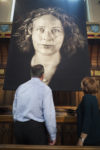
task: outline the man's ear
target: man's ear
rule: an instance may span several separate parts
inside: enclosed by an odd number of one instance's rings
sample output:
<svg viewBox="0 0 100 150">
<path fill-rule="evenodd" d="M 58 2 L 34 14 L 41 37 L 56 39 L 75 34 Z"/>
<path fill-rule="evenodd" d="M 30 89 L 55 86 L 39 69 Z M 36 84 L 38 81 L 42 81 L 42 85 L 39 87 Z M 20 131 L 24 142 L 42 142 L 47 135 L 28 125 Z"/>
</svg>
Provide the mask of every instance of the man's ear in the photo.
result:
<svg viewBox="0 0 100 150">
<path fill-rule="evenodd" d="M 41 75 L 40 80 L 43 80 L 44 76 L 44 74 L 42 74 L 42 77 Z"/>
</svg>

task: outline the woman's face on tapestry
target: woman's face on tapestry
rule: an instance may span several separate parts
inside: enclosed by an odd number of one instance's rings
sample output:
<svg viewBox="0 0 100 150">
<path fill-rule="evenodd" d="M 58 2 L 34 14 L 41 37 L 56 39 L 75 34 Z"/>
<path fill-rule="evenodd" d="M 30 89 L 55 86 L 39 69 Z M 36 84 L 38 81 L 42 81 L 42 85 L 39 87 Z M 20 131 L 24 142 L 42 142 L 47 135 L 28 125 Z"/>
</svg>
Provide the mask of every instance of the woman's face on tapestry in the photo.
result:
<svg viewBox="0 0 100 150">
<path fill-rule="evenodd" d="M 34 20 L 33 22 L 32 39 L 33 45 L 35 49 L 35 52 L 42 53 L 40 54 L 47 55 L 51 55 L 59 51 L 60 51 L 60 49 L 63 43 L 64 39 L 64 30 L 62 24 L 60 20 L 54 16 L 50 14 L 46 15 L 44 15 Z"/>
</svg>

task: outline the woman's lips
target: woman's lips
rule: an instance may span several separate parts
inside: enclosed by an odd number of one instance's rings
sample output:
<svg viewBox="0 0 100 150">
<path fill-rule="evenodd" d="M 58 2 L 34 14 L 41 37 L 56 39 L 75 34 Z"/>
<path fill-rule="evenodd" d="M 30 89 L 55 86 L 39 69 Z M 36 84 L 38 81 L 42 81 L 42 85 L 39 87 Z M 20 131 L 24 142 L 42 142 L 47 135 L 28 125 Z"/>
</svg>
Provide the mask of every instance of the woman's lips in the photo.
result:
<svg viewBox="0 0 100 150">
<path fill-rule="evenodd" d="M 45 48 L 52 48 L 54 46 L 52 45 L 43 44 L 41 45 Z"/>
</svg>

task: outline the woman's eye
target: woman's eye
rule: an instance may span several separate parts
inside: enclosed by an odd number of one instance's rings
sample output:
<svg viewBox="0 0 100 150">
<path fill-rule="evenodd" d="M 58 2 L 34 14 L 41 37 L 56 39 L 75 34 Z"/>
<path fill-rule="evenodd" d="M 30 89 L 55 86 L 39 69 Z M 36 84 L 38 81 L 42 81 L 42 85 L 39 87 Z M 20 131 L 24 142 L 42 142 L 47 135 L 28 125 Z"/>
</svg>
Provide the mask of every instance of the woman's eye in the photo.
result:
<svg viewBox="0 0 100 150">
<path fill-rule="evenodd" d="M 38 31 L 42 33 L 44 32 L 44 29 L 42 28 L 38 28 Z"/>
<path fill-rule="evenodd" d="M 52 29 L 52 33 L 57 33 L 61 32 L 60 29 Z"/>
</svg>

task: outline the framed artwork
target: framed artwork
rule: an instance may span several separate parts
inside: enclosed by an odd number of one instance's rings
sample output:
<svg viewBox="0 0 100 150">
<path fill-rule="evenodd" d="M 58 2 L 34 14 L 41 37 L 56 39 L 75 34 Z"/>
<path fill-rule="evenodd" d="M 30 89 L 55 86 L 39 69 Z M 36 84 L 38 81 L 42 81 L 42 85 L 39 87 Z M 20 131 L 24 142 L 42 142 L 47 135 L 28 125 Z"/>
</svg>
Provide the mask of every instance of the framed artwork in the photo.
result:
<svg viewBox="0 0 100 150">
<path fill-rule="evenodd" d="M 75 90 L 80 90 L 80 83 L 83 77 L 90 75 L 90 69 L 89 54 L 87 44 L 86 25 L 85 4 L 84 0 L 79 1 L 77 0 L 73 1 L 69 0 L 26 0 L 20 1 L 22 0 L 17 0 L 15 7 L 14 19 L 12 31 L 12 36 L 10 45 L 9 50 L 8 61 L 4 85 L 4 89 L 15 89 L 21 84 L 27 81 L 31 78 L 30 73 L 30 67 L 37 64 L 41 64 L 45 67 L 44 79 L 43 81 L 47 84 L 54 90 L 68 90 L 66 91 Z"/>
<path fill-rule="evenodd" d="M 11 36 L 12 24 L 10 23 L 0 23 L 0 38 L 11 38 Z"/>
</svg>

